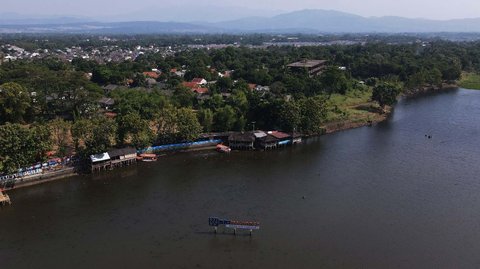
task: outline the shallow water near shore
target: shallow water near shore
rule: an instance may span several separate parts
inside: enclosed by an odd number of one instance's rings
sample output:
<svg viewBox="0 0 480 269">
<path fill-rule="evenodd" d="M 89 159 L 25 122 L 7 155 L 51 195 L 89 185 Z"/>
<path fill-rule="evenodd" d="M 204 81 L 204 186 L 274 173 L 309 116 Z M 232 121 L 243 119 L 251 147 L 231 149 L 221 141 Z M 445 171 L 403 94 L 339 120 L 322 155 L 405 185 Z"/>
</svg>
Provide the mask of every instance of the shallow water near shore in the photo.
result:
<svg viewBox="0 0 480 269">
<path fill-rule="evenodd" d="M 372 127 L 359 128 L 308 140 L 303 145 L 267 152 L 234 152 L 224 155 L 213 152 L 182 153 L 162 158 L 156 163 L 142 163 L 131 167 L 97 175 L 76 177 L 9 192 L 13 205 L 0 209 L 0 268 L 315 268 L 478 268 L 480 264 L 480 100 L 480 91 L 459 90 L 400 100 L 389 120 Z M 209 216 L 261 222 L 261 229 L 250 237 L 246 233 L 235 236 L 229 231 L 214 235 L 207 221 Z"/>
</svg>

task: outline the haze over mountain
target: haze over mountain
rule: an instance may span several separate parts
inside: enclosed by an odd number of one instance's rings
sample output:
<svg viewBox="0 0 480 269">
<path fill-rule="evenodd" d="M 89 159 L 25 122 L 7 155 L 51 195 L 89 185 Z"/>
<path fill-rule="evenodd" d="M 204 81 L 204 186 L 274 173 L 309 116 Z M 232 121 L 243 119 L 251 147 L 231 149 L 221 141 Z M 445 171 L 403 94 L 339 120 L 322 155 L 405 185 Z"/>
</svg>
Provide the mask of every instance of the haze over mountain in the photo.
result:
<svg viewBox="0 0 480 269">
<path fill-rule="evenodd" d="M 397 17 L 365 17 L 343 12 L 328 10 L 302 10 L 268 17 L 264 16 L 247 17 L 217 22 L 213 20 L 207 21 L 199 21 L 197 17 L 188 17 L 174 22 L 167 16 L 162 20 L 154 18 L 155 11 L 149 16 L 142 16 L 140 12 L 133 18 L 136 22 L 91 22 L 101 20 L 90 18 L 81 18 L 59 17 L 26 19 L 2 17 L 0 21 L 0 33 L 13 32 L 39 32 L 46 33 L 50 32 L 61 33 L 126 33 L 130 34 L 141 33 L 253 33 L 371 33 L 401 33 L 424 32 L 480 32 L 480 18 L 466 19 L 442 20 L 416 19 Z M 116 20 L 120 18 L 103 18 L 103 21 Z M 14 23 L 19 21 L 23 23 Z"/>
<path fill-rule="evenodd" d="M 27 15 L 11 12 L 9 13 L 0 13 L 0 25 L 21 25 L 44 24 L 63 24 L 85 22 L 90 21 L 95 21 L 95 20 L 87 17 L 73 16 L 60 16 L 38 15 Z"/>
<path fill-rule="evenodd" d="M 390 17 L 364 17 L 348 13 L 330 10 L 309 10 L 307 9 L 278 15 L 270 18 L 260 17 L 245 18 L 214 24 L 215 26 L 234 31 L 272 32 L 293 31 L 322 32 L 350 32 L 354 33 L 363 32 L 385 32 L 389 33 L 408 32 L 480 32 L 480 18 L 472 19 L 439 20 L 417 19 L 413 19 L 389 16 Z"/>
</svg>

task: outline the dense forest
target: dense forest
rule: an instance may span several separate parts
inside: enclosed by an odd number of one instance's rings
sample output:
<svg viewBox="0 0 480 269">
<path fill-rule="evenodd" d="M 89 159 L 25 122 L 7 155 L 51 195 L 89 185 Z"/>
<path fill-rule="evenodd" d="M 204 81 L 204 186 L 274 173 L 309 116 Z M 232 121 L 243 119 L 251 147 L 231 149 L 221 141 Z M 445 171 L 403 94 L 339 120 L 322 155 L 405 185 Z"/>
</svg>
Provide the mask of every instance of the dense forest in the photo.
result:
<svg viewBox="0 0 480 269">
<path fill-rule="evenodd" d="M 350 45 L 310 46 L 271 46 L 259 48 L 233 46 L 217 49 L 202 49 L 184 48 L 167 55 L 162 53 L 144 53 L 135 59 L 118 62 L 99 63 L 88 59 L 76 58 L 69 62 L 52 56 L 3 62 L 0 66 L 0 172 L 10 173 L 24 166 L 45 160 L 51 151 L 60 157 L 76 154 L 83 156 L 128 144 L 141 149 L 149 145 L 196 140 L 203 132 L 243 131 L 255 128 L 269 130 L 297 131 L 307 134 L 319 134 L 326 122 L 337 119 L 333 114 L 347 114 L 333 101 L 344 96 L 354 97 L 367 96 L 378 103 L 380 113 L 385 106 L 392 105 L 401 90 L 428 87 L 440 87 L 445 83 L 455 83 L 464 71 L 480 72 L 480 42 L 453 42 L 438 40 L 427 42 L 409 42 L 392 44 L 384 40 Z M 48 41 L 31 42 L 27 39 L 9 39 L 8 43 L 31 50 L 59 48 L 63 46 L 78 46 L 87 51 L 97 47 L 105 46 L 105 42 L 87 42 L 78 36 L 60 39 L 53 37 Z M 300 72 L 289 69 L 286 65 L 304 59 L 323 59 L 328 61 L 328 67 L 318 76 L 309 76 L 307 72 Z M 202 86 L 207 92 L 198 93 L 184 85 L 195 78 L 203 78 L 209 83 Z M 233 37 L 211 36 L 214 43 L 235 41 Z M 245 37 L 259 43 L 269 39 L 263 36 L 249 36 Z M 142 37 L 131 38 L 128 44 L 137 44 Z M 154 80 L 143 72 L 158 73 Z M 171 39 L 165 39 L 163 45 L 170 45 Z M 114 100 L 106 106 L 104 100 Z M 176 71 L 185 70 L 180 76 Z M 182 37 L 174 37 L 176 43 Z"/>
</svg>

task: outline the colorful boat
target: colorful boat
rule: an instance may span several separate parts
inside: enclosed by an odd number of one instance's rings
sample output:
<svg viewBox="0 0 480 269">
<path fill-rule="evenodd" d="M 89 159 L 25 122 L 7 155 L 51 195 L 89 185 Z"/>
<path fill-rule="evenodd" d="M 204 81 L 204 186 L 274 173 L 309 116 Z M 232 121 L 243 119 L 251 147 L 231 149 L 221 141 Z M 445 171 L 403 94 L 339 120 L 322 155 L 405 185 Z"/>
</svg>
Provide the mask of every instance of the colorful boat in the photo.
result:
<svg viewBox="0 0 480 269">
<path fill-rule="evenodd" d="M 146 153 L 138 155 L 137 160 L 145 162 L 150 162 L 157 161 L 157 155 L 155 154 L 149 154 Z"/>
<path fill-rule="evenodd" d="M 222 144 L 218 144 L 216 147 L 216 149 L 218 152 L 225 153 L 229 153 L 231 152 L 231 148 L 229 148 L 229 147 Z"/>
</svg>

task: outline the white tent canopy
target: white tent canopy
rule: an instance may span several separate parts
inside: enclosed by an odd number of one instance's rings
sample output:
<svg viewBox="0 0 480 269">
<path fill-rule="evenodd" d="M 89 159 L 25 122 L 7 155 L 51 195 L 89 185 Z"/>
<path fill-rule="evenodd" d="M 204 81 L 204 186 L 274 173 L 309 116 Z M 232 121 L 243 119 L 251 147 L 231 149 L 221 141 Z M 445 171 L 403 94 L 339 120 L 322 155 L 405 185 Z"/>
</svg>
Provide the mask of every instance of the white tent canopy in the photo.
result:
<svg viewBox="0 0 480 269">
<path fill-rule="evenodd" d="M 92 162 L 93 163 L 94 163 L 110 160 L 110 158 L 109 154 L 105 152 L 106 153 L 94 154 L 96 155 L 91 155 L 90 158 Z"/>
</svg>

